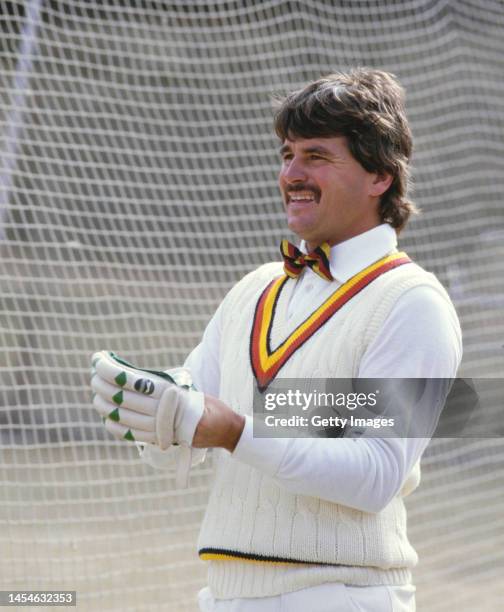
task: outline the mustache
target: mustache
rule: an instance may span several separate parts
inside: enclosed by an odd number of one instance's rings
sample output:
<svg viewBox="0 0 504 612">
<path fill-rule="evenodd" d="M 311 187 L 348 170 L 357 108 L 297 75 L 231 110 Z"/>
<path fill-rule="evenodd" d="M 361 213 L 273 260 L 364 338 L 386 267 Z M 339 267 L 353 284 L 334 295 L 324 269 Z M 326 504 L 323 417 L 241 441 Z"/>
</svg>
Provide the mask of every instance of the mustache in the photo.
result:
<svg viewBox="0 0 504 612">
<path fill-rule="evenodd" d="M 285 190 L 287 195 L 298 192 L 309 191 L 313 192 L 316 200 L 319 201 L 321 193 L 317 187 L 307 184 L 303 184 L 299 183 L 291 186 Z"/>
</svg>

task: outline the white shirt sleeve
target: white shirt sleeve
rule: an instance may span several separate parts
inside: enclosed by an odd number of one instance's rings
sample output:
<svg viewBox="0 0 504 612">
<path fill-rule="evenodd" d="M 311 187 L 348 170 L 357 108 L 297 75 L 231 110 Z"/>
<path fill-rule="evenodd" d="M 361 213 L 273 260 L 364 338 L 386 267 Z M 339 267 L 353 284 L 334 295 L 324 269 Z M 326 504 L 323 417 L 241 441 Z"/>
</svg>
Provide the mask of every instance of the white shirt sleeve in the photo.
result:
<svg viewBox="0 0 504 612">
<path fill-rule="evenodd" d="M 293 439 L 272 438 L 264 439 L 253 437 L 252 420 L 249 416 L 244 431 L 233 453 L 236 459 L 253 466 L 276 479 L 279 484 L 293 492 L 316 497 L 368 512 L 379 512 L 399 493 L 412 468 L 420 458 L 428 443 L 429 438 Z M 401 296 L 377 336 L 363 357 L 358 375 L 362 378 L 426 378 L 437 377 L 454 378 L 461 360 L 462 348 L 460 328 L 455 314 L 442 297 L 432 288 L 418 287 Z"/>
<path fill-rule="evenodd" d="M 196 389 L 214 397 L 219 397 L 220 383 L 220 365 L 219 360 L 222 323 L 222 304 L 221 304 L 207 325 L 200 344 L 195 347 L 185 360 L 184 367 L 188 368 L 191 372 L 193 383 Z"/>
</svg>

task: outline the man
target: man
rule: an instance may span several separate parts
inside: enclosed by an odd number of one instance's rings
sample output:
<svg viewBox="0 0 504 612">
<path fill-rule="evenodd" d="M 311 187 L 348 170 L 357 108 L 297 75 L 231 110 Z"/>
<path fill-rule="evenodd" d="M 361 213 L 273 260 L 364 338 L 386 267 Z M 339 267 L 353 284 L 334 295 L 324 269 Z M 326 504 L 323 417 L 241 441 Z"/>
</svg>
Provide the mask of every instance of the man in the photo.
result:
<svg viewBox="0 0 504 612">
<path fill-rule="evenodd" d="M 457 316 L 446 293 L 437 280 L 396 250 L 396 237 L 415 208 L 406 198 L 412 141 L 404 109 L 404 92 L 392 74 L 374 70 L 359 69 L 317 80 L 282 100 L 274 124 L 282 145 L 279 184 L 289 227 L 301 240 L 299 253 L 293 245 L 281 244 L 286 263 L 267 264 L 246 276 L 230 291 L 208 325 L 201 343 L 185 361 L 198 392 L 177 389 L 156 379 L 162 395 L 149 407 L 138 407 L 133 395 L 126 410 L 110 412 L 110 401 L 114 378 L 101 365 L 93 385 L 98 394 L 97 407 L 113 434 L 166 447 L 173 442 L 195 448 L 219 447 L 216 476 L 199 539 L 200 556 L 209 563 L 209 587 L 200 593 L 201 611 L 264 611 L 415 610 L 411 571 L 418 559 L 407 539 L 403 497 L 419 484 L 419 460 L 428 442 L 427 438 L 303 439 L 265 439 L 253 436 L 251 412 L 254 386 L 263 390 L 277 378 L 454 378 L 461 359 L 461 337 Z M 154 420 L 142 423 L 136 413 L 150 414 Z"/>
</svg>

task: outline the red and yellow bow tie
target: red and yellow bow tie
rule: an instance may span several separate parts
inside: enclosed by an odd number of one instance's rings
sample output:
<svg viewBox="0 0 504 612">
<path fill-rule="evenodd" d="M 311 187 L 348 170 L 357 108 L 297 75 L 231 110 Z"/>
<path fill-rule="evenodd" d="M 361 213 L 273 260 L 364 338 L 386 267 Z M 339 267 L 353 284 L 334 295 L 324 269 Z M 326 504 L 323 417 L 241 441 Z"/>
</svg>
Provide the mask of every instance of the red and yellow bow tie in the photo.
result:
<svg viewBox="0 0 504 612">
<path fill-rule="evenodd" d="M 330 271 L 329 259 L 330 247 L 328 243 L 324 243 L 319 246 L 308 254 L 304 254 L 294 245 L 284 239 L 282 240 L 280 250 L 284 260 L 284 268 L 285 274 L 292 278 L 297 278 L 306 265 L 309 267 L 324 280 L 332 281 L 333 277 Z"/>
</svg>

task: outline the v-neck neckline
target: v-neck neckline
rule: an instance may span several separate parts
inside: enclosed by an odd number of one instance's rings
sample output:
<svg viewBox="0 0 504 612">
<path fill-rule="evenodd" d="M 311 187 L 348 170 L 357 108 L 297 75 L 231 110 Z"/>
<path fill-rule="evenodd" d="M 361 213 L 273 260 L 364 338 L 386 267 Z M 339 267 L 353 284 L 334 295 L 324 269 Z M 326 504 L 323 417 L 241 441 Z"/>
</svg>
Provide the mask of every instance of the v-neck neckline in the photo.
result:
<svg viewBox="0 0 504 612">
<path fill-rule="evenodd" d="M 405 252 L 396 252 L 382 258 L 368 266 L 341 285 L 325 300 L 297 325 L 298 317 L 293 317 L 291 321 L 287 321 L 288 300 L 293 289 L 293 283 L 288 283 L 290 277 L 284 276 L 273 279 L 263 291 L 256 305 L 250 340 L 250 356 L 252 368 L 259 388 L 262 392 L 293 354 L 312 336 L 341 308 L 358 293 L 382 274 L 401 265 L 412 262 Z M 271 335 L 274 328 L 277 343 L 273 349 Z M 284 290 L 290 284 L 290 292 Z M 291 330 L 286 335 L 285 330 Z"/>
</svg>

